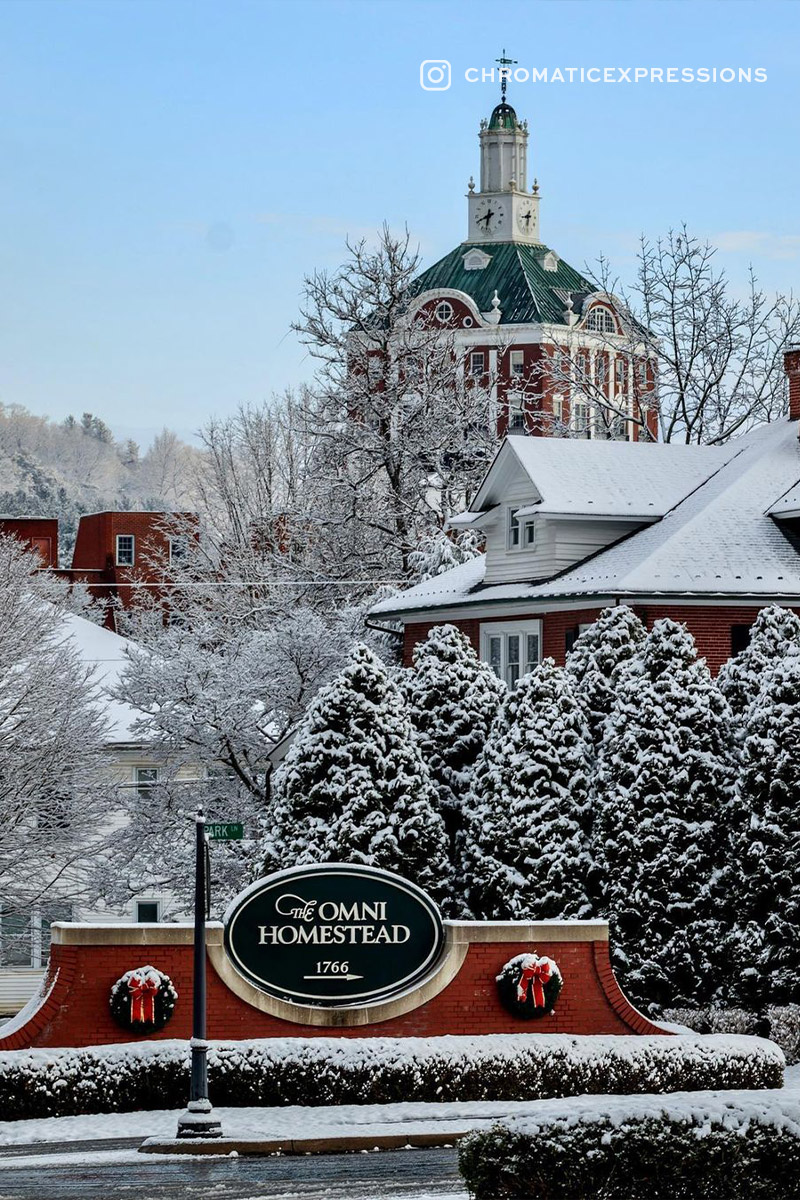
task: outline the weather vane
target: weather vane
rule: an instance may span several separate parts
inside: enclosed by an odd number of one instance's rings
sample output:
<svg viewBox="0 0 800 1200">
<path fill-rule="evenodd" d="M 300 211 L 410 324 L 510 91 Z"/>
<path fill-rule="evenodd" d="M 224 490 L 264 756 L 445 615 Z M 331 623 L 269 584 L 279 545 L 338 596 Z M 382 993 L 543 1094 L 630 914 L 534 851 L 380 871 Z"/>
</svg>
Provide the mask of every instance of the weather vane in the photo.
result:
<svg viewBox="0 0 800 1200">
<path fill-rule="evenodd" d="M 508 74 L 502 70 L 505 66 L 517 65 L 518 60 L 514 60 L 506 57 L 506 52 L 504 47 L 501 57 L 495 60 L 501 66 L 501 103 L 506 103 L 506 95 Z"/>
</svg>

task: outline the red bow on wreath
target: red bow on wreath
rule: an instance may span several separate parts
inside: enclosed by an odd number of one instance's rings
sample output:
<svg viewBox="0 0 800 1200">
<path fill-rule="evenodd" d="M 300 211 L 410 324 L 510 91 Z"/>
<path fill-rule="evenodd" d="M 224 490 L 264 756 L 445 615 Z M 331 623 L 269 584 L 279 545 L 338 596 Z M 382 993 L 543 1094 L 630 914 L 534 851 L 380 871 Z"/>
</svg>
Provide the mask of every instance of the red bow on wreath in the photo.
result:
<svg viewBox="0 0 800 1200">
<path fill-rule="evenodd" d="M 532 985 L 532 995 L 534 1007 L 547 1007 L 544 992 L 544 986 L 551 978 L 552 973 L 550 961 L 545 960 L 536 960 L 523 968 L 517 988 L 517 1000 L 523 1004 L 527 999 L 529 985 Z"/>
<path fill-rule="evenodd" d="M 129 990 L 131 1005 L 131 1023 L 153 1023 L 155 1019 L 155 997 L 160 989 L 160 980 L 151 974 L 142 976 L 135 974 L 129 978 Z"/>
</svg>

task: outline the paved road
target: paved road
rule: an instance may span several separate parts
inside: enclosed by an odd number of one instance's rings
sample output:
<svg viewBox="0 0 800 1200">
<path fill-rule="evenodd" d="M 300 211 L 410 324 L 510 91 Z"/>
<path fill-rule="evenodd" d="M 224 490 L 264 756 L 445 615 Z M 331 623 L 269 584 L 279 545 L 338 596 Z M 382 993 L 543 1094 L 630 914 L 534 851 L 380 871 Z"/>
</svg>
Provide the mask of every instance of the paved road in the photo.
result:
<svg viewBox="0 0 800 1200">
<path fill-rule="evenodd" d="M 140 1139 L 100 1142 L 38 1145 L 0 1149 L 0 1200 L 131 1200 L 144 1196 L 170 1200 L 382 1200 L 454 1200 L 468 1196 L 457 1170 L 455 1150 L 448 1149 L 421 1149 L 364 1154 L 257 1158 L 163 1158 L 135 1153 Z"/>
</svg>

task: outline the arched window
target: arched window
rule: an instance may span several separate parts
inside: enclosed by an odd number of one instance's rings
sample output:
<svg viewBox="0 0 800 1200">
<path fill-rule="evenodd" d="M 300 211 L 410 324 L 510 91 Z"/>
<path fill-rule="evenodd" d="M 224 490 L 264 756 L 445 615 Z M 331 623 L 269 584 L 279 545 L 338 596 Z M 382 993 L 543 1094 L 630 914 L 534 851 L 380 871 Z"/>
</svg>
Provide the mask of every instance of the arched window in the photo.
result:
<svg viewBox="0 0 800 1200">
<path fill-rule="evenodd" d="M 588 314 L 586 320 L 586 328 L 589 330 L 604 333 L 612 333 L 616 332 L 616 325 L 611 312 L 606 308 L 602 306 L 596 306 L 591 309 Z"/>
<path fill-rule="evenodd" d="M 454 314 L 453 306 L 447 301 L 442 301 L 436 307 L 435 312 L 436 320 L 443 324 L 449 323 L 452 319 Z"/>
</svg>

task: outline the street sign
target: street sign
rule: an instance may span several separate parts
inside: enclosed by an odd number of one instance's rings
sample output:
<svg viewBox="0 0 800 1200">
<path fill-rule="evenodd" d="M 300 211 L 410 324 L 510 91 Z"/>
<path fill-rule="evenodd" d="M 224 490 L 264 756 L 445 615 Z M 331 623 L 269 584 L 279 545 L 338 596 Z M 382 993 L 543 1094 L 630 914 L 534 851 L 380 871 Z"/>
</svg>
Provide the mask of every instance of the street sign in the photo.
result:
<svg viewBox="0 0 800 1200">
<path fill-rule="evenodd" d="M 244 835 L 244 827 L 242 823 L 224 822 L 208 822 L 205 827 L 208 837 L 213 840 L 241 840 Z"/>
<path fill-rule="evenodd" d="M 206 824 L 205 831 L 212 841 L 240 841 L 245 835 L 245 827 L 238 821 L 210 821 Z"/>
<path fill-rule="evenodd" d="M 259 990 L 299 1005 L 335 1007 L 350 1007 L 383 999 L 407 990 L 432 971 L 442 952 L 445 934 L 436 904 L 417 886 L 393 873 L 363 866 L 344 864 L 321 864 L 285 870 L 256 882 L 234 901 L 226 914 L 225 949 L 236 970 Z"/>
</svg>

